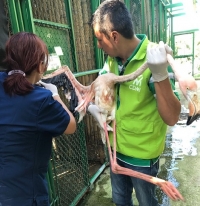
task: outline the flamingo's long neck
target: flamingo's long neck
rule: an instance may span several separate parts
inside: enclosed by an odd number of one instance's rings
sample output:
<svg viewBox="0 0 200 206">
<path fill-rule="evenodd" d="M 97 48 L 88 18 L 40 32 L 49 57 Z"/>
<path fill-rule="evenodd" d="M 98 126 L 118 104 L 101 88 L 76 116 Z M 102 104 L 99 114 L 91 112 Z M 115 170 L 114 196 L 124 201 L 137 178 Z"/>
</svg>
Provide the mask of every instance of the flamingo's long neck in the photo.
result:
<svg viewBox="0 0 200 206">
<path fill-rule="evenodd" d="M 148 67 L 148 65 L 146 61 L 143 65 L 134 72 L 130 74 L 120 76 L 116 76 L 114 80 L 112 81 L 115 83 L 121 83 L 133 80 L 135 79 L 145 71 Z"/>
</svg>

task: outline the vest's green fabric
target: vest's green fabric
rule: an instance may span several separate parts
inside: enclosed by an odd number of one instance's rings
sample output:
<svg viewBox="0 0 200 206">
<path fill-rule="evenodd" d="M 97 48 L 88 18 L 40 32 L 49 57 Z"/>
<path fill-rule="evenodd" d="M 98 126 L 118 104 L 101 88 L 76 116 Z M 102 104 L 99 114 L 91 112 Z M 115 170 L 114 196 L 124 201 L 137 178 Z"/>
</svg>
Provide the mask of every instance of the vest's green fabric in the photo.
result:
<svg viewBox="0 0 200 206">
<path fill-rule="evenodd" d="M 134 80 L 132 81 L 120 84 L 119 95 L 120 105 L 116 112 L 116 125 L 117 147 L 117 152 L 132 157 L 143 159 L 150 159 L 158 157 L 164 150 L 165 138 L 167 126 L 163 121 L 160 116 L 157 109 L 156 100 L 152 93 L 149 89 L 148 84 L 151 73 L 148 68 L 144 73 Z M 125 75 L 135 71 L 146 61 L 146 52 L 147 46 L 149 42 L 147 38 L 145 38 L 140 47 L 137 53 L 131 60 L 126 67 L 124 74 Z M 110 71 L 118 75 L 118 64 L 115 58 L 108 57 L 108 61 L 107 62 L 109 66 Z M 113 134 L 112 132 L 108 135 L 110 136 L 111 144 L 112 145 Z"/>
</svg>

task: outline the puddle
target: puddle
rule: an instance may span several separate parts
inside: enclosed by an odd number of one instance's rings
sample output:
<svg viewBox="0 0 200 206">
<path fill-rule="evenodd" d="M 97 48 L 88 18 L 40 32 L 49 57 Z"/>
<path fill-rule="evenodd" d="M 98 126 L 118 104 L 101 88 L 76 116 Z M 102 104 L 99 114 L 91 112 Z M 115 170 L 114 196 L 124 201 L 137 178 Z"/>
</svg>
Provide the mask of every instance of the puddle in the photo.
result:
<svg viewBox="0 0 200 206">
<path fill-rule="evenodd" d="M 192 123 L 192 125 L 187 126 L 186 123 L 186 117 L 185 119 L 183 114 L 182 117 L 178 123 L 174 126 L 173 127 L 169 127 L 167 132 L 165 149 L 162 156 L 161 155 L 160 163 L 161 163 L 160 167 L 160 171 L 158 175 L 158 177 L 169 181 L 173 183 L 176 188 L 179 184 L 176 180 L 173 175 L 173 171 L 177 170 L 179 169 L 178 165 L 178 161 L 184 161 L 184 157 L 187 156 L 196 156 L 197 154 L 197 149 L 195 146 L 196 141 L 200 136 L 200 130 L 199 125 L 200 121 L 196 121 Z M 160 206 L 170 206 L 169 199 L 162 191 L 158 190 L 156 192 L 159 200 Z"/>
</svg>

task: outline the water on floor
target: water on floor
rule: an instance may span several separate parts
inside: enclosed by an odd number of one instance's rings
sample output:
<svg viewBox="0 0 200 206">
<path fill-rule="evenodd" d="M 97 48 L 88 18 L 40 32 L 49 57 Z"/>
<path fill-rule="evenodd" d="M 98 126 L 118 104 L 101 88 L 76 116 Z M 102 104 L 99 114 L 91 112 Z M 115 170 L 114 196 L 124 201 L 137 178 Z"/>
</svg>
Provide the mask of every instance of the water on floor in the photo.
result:
<svg viewBox="0 0 200 206">
<path fill-rule="evenodd" d="M 179 170 L 178 163 L 178 162 L 183 160 L 185 156 L 196 156 L 197 154 L 197 149 L 195 146 L 196 141 L 200 136 L 200 129 L 198 128 L 199 122 L 193 122 L 192 125 L 187 126 L 186 124 L 186 120 L 187 114 L 182 114 L 182 117 L 181 117 L 179 122 L 174 126 L 173 127 L 169 127 L 168 130 L 166 137 L 166 146 L 160 160 L 161 165 L 160 170 L 158 177 L 169 181 L 173 183 L 175 187 L 176 187 L 180 186 L 173 174 L 174 170 Z M 170 206 L 170 202 L 168 197 L 160 190 L 157 190 L 157 196 L 159 200 L 160 205 L 163 206 Z"/>
</svg>

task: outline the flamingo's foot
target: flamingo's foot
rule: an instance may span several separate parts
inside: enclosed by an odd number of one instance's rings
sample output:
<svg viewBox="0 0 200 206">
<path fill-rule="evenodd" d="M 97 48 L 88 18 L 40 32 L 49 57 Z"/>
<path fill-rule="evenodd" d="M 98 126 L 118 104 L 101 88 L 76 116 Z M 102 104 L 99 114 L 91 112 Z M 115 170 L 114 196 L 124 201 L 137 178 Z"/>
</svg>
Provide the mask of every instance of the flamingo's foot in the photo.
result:
<svg viewBox="0 0 200 206">
<path fill-rule="evenodd" d="M 86 111 L 87 104 L 86 104 L 85 100 L 82 100 L 79 104 L 75 109 L 75 111 L 80 112 L 84 110 Z"/>
<path fill-rule="evenodd" d="M 127 168 L 124 168 L 120 166 L 115 162 L 111 161 L 111 169 L 113 173 L 117 174 L 121 174 L 128 175 L 134 177 L 139 178 L 143 180 L 147 181 L 160 187 L 163 192 L 171 199 L 174 201 L 179 200 L 185 201 L 184 200 L 184 199 L 180 193 L 174 186 L 171 182 L 168 182 L 162 179 L 155 177 L 150 176 Z"/>
<path fill-rule="evenodd" d="M 177 200 L 181 200 L 184 201 L 184 199 L 180 193 L 174 186 L 171 182 L 165 181 L 166 182 L 161 182 L 157 184 L 168 197 L 175 201 Z"/>
<path fill-rule="evenodd" d="M 113 128 L 109 125 L 107 123 L 107 131 L 112 131 L 113 133 Z"/>
<path fill-rule="evenodd" d="M 82 121 L 84 116 L 85 116 L 86 112 L 84 110 L 79 112 L 79 116 L 78 123 L 80 123 Z"/>
</svg>

